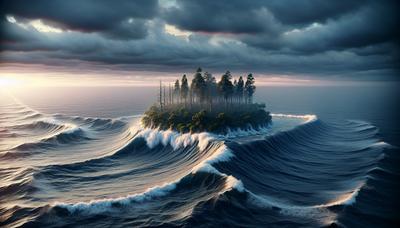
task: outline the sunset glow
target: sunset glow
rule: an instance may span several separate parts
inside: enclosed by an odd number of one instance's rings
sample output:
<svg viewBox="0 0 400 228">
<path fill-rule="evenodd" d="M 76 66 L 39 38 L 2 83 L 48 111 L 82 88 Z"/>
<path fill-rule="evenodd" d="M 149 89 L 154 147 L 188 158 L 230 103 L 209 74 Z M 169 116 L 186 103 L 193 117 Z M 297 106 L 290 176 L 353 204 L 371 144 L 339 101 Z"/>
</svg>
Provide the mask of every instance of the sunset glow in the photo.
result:
<svg viewBox="0 0 400 228">
<path fill-rule="evenodd" d="M 0 87 L 3 88 L 8 88 L 21 85 L 19 81 L 17 79 L 10 77 L 1 77 L 0 75 Z"/>
</svg>

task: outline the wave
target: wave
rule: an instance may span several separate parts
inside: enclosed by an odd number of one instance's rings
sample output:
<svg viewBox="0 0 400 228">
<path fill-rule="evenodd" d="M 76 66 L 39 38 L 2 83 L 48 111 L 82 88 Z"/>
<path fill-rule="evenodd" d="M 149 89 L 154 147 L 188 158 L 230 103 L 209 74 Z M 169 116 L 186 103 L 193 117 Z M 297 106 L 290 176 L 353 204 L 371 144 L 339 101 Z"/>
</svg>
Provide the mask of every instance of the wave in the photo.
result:
<svg viewBox="0 0 400 228">
<path fill-rule="evenodd" d="M 56 132 L 51 134 L 50 136 L 46 136 L 42 138 L 35 142 L 29 142 L 20 144 L 12 148 L 11 150 L 24 151 L 35 149 L 47 149 L 59 146 L 65 145 L 69 145 L 92 139 L 86 133 L 82 128 L 73 125 L 69 125 L 59 126 L 55 125 L 58 127 L 53 128 Z"/>
<path fill-rule="evenodd" d="M 31 194 L 38 189 L 33 186 L 33 179 L 29 178 L 25 178 L 27 179 L 23 179 L 18 182 L 10 184 L 6 186 L 0 186 L 0 202 L 9 200 L 12 198 L 22 198 L 26 196 L 27 194 Z M 23 197 L 20 196 L 22 195 Z"/>
<path fill-rule="evenodd" d="M 44 226 L 49 223 L 39 223 L 54 216 L 72 220 L 72 224 L 80 224 L 77 220 L 99 214 L 113 214 L 138 218 L 152 219 L 161 209 L 168 215 L 160 215 L 159 220 L 168 221 L 172 224 L 189 224 L 208 216 L 211 210 L 235 208 L 246 214 L 276 213 L 291 216 L 283 218 L 299 217 L 313 220 L 336 221 L 339 211 L 351 205 L 355 205 L 371 179 L 386 171 L 378 167 L 378 162 L 384 158 L 383 149 L 391 146 L 380 140 L 377 127 L 362 121 L 325 122 L 312 115 L 298 115 L 272 114 L 273 120 L 271 125 L 262 128 L 234 129 L 223 135 L 208 133 L 183 134 L 170 130 L 165 130 L 142 128 L 133 117 L 111 119 L 111 118 L 72 117 L 59 114 L 45 115 L 31 123 L 14 124 L 15 129 L 39 129 L 52 133 L 34 142 L 22 144 L 9 153 L 3 154 L 4 158 L 12 158 L 18 153 L 38 153 L 38 148 L 46 149 L 46 153 L 57 147 L 62 154 L 72 145 L 88 143 L 67 156 L 76 156 L 62 163 L 46 163 L 31 171 L 31 178 L 9 184 L 0 188 L 7 195 L 16 197 L 33 193 L 37 200 L 48 203 L 47 208 L 35 221 Z M 34 192 L 51 191 L 49 198 Z M 103 150 L 88 156 L 79 155 L 95 150 Z M 214 218 L 225 217 L 216 214 Z"/>
<path fill-rule="evenodd" d="M 176 183 L 170 183 L 163 185 L 150 188 L 145 192 L 140 194 L 129 195 L 125 197 L 122 197 L 111 199 L 94 200 L 89 202 L 81 202 L 73 204 L 69 204 L 60 202 L 55 202 L 53 207 L 58 207 L 65 208 L 71 213 L 80 212 L 84 211 L 86 213 L 93 213 L 95 214 L 104 212 L 109 210 L 113 207 L 126 205 L 130 204 L 134 202 L 137 203 L 152 199 L 156 197 L 160 197 L 165 196 L 169 192 L 176 188 Z"/>
<path fill-rule="evenodd" d="M 321 135 L 321 128 L 326 128 L 325 124 L 312 117 L 315 121 L 309 122 L 289 132 L 284 132 L 269 137 L 265 140 L 251 142 L 242 146 L 238 146 L 233 142 L 226 145 L 223 143 L 216 147 L 211 154 L 207 156 L 191 169 L 191 173 L 204 172 L 211 173 L 233 178 L 242 186 L 246 186 L 241 179 L 241 174 L 235 175 L 236 169 L 230 170 L 230 167 L 247 167 L 252 170 L 245 162 L 246 160 L 243 156 L 254 159 L 254 157 L 258 158 L 257 162 L 261 162 L 264 166 L 272 161 L 266 161 L 264 153 L 260 148 L 279 150 L 272 153 L 282 154 L 283 151 L 287 164 L 303 162 L 299 168 L 304 169 L 313 168 L 308 165 L 320 158 L 319 153 L 323 152 L 326 153 L 323 146 L 321 147 L 320 143 L 312 142 L 320 140 L 324 144 L 325 135 L 330 136 L 335 132 L 328 132 Z M 173 150 L 184 148 L 191 146 L 196 146 L 199 151 L 205 150 L 211 143 L 217 141 L 218 136 L 209 133 L 183 134 L 168 130 L 164 131 L 155 129 L 140 129 L 131 140 L 136 145 L 136 139 L 142 138 L 148 148 L 153 149 L 159 145 L 165 146 L 171 146 Z M 279 177 L 285 178 L 292 182 L 301 177 L 296 174 L 291 170 L 283 175 L 280 170 L 276 170 L 277 167 L 271 167 L 270 174 Z M 370 149 L 382 144 L 374 142 L 372 144 L 364 139 L 360 141 L 367 144 L 362 147 L 358 146 L 356 150 L 349 150 L 345 144 L 342 149 L 356 153 L 360 153 L 371 152 Z M 249 147 L 253 148 L 251 154 L 246 152 L 238 156 L 241 160 L 237 165 L 237 161 L 231 162 L 232 158 L 241 153 L 240 147 Z M 295 142 L 294 151 L 298 151 L 299 155 L 295 156 L 288 154 L 287 146 L 287 142 Z M 127 148 L 123 148 L 113 154 L 99 159 L 107 159 L 121 154 Z M 313 156 L 304 150 L 304 142 L 308 143 L 308 148 L 313 150 L 317 155 Z M 347 174 L 342 173 L 334 174 L 346 177 L 360 177 L 358 173 L 351 174 L 351 172 Z M 319 165 L 329 165 L 331 161 L 319 161 Z M 360 164 L 360 168 L 369 167 L 373 164 L 366 163 Z M 254 175 L 249 173 L 247 178 L 244 178 L 245 182 L 253 182 L 254 180 L 247 180 L 248 177 L 252 177 Z M 348 181 L 347 179 L 337 179 L 338 184 Z M 340 187 L 338 191 L 339 196 L 341 192 L 351 191 L 346 188 L 342 191 Z M 350 159 L 356 157 L 353 155 L 348 157 L 342 155 L 341 158 Z M 320 201 L 325 197 L 318 197 L 310 201 Z M 302 139 L 302 143 L 297 145 L 298 139 Z M 248 192 L 252 192 L 252 183 Z M 305 119 L 312 118 L 302 116 L 301 118 Z M 354 131 L 349 128 L 348 132 L 352 133 Z M 221 163 L 225 163 L 226 165 L 221 168 Z M 282 159 L 283 154 L 277 158 Z M 327 159 L 333 159 L 330 155 Z M 310 180 L 308 177 L 303 180 Z M 228 147 L 233 145 L 233 149 Z M 276 177 L 272 179 L 276 182 Z M 317 175 L 326 175 L 323 173 Z M 176 184 L 173 181 L 171 185 Z M 336 195 L 332 193 L 327 195 Z M 128 144 L 128 148 L 132 145 Z M 270 145 L 274 145 L 270 149 Z M 318 154 L 315 150 L 318 149 Z M 260 173 L 255 174 L 260 175 Z"/>
<path fill-rule="evenodd" d="M 91 138 L 87 136 L 85 131 L 81 128 L 76 126 L 73 126 L 73 127 L 57 134 L 45 139 L 42 139 L 43 142 L 59 144 L 63 144 L 76 143 L 85 140 L 90 140 Z"/>
<path fill-rule="evenodd" d="M 228 161 L 232 154 L 224 143 L 213 143 L 216 139 L 210 133 L 188 134 L 182 134 L 171 131 L 161 131 L 153 129 L 142 129 L 134 134 L 132 141 L 114 153 L 108 156 L 86 161 L 82 163 L 77 163 L 62 165 L 62 169 L 76 167 L 82 168 L 89 165 L 99 164 L 105 161 L 111 162 L 111 159 L 119 159 L 129 153 L 130 149 L 137 147 L 141 144 L 141 139 L 148 149 L 154 149 L 161 144 L 164 148 L 170 146 L 172 150 L 170 153 L 176 152 L 183 153 L 175 150 L 191 147 L 196 148 L 195 153 L 212 148 L 212 154 L 206 156 L 185 175 L 179 179 L 149 188 L 143 192 L 122 197 L 94 200 L 87 202 L 70 203 L 56 202 L 53 206 L 67 209 L 71 213 L 81 212 L 82 213 L 102 213 L 106 211 L 113 210 L 114 208 L 147 201 L 165 196 L 171 193 L 171 191 L 176 190 L 177 186 L 181 185 L 189 179 L 195 178 L 202 173 L 207 173 L 210 175 L 216 175 L 224 179 L 223 188 L 218 192 L 220 194 L 233 189 L 240 191 L 244 191 L 243 184 L 233 176 L 222 174 L 212 167 L 212 164 L 219 162 Z M 53 166 L 50 170 L 60 170 L 61 166 Z M 148 153 L 152 152 L 144 150 Z"/>
<path fill-rule="evenodd" d="M 83 125 L 90 129 L 92 129 L 98 131 L 110 130 L 121 129 L 125 127 L 128 125 L 126 121 L 121 120 L 121 118 L 100 118 L 92 117 L 72 116 L 68 116 L 63 114 L 57 113 L 52 115 L 53 118 L 59 119 L 64 121 L 68 121 L 79 124 L 79 125 Z"/>
<path fill-rule="evenodd" d="M 159 200 L 163 197 L 174 193 L 172 191 L 178 191 L 185 190 L 189 187 L 186 185 L 195 185 L 199 181 L 195 179 L 202 179 L 204 182 L 204 177 L 200 176 L 201 175 L 192 173 L 176 181 L 149 188 L 143 193 L 128 195 L 124 197 L 113 198 L 94 200 L 87 202 L 70 203 L 56 202 L 51 206 L 54 208 L 65 208 L 69 213 L 92 214 L 98 214 L 115 210 L 117 208 L 125 207 L 154 200 Z M 223 175 L 219 178 L 222 178 L 218 185 L 223 185 L 223 188 L 219 190 L 216 194 L 219 195 L 223 194 L 228 191 L 235 189 L 241 192 L 244 191 L 243 184 L 232 176 Z M 200 173 L 205 171 L 201 170 Z"/>
<path fill-rule="evenodd" d="M 243 145 L 232 143 L 228 144 L 235 155 L 231 162 L 216 167 L 222 172 L 228 173 L 243 181 L 247 191 L 253 195 L 255 199 L 261 200 L 270 206 L 285 208 L 326 208 L 339 205 L 346 205 L 354 203 L 359 191 L 367 180 L 370 170 L 377 166 L 378 161 L 383 158 L 382 151 L 388 144 L 375 140 L 371 140 L 371 136 L 376 134 L 374 128 L 359 129 L 349 128 L 343 128 L 338 129 L 320 121 L 314 121 L 300 126 L 288 132 L 282 132 L 262 140 L 250 142 Z M 363 138 L 355 137 L 350 141 L 343 139 L 351 137 L 343 134 L 352 135 L 356 131 L 365 133 L 366 129 L 370 130 Z M 284 198 L 287 203 L 279 203 L 279 198 Z M 264 180 L 261 184 L 259 178 Z M 253 167 L 259 167 L 256 171 Z"/>
<path fill-rule="evenodd" d="M 4 129 L 0 128 L 0 138 L 16 138 L 20 136 L 19 134 L 12 132 L 11 133 L 8 129 Z"/>
<path fill-rule="evenodd" d="M 27 115 L 20 117 L 17 119 L 18 121 L 25 120 L 37 119 L 43 117 L 43 114 L 39 113 L 32 113 L 29 115 Z"/>
<path fill-rule="evenodd" d="M 0 202 L 8 202 L 12 199 L 22 199 L 33 193 L 39 189 L 34 185 L 34 178 L 32 174 L 37 170 L 33 168 L 21 168 L 19 169 L 11 169 L 7 172 L 0 172 L 4 179 L 0 186 Z"/>
<path fill-rule="evenodd" d="M 30 123 L 26 123 L 14 125 L 8 127 L 9 129 L 24 130 L 39 130 L 54 131 L 61 130 L 69 127 L 67 126 L 58 124 L 53 121 L 38 120 L 40 121 L 35 121 Z"/>
</svg>

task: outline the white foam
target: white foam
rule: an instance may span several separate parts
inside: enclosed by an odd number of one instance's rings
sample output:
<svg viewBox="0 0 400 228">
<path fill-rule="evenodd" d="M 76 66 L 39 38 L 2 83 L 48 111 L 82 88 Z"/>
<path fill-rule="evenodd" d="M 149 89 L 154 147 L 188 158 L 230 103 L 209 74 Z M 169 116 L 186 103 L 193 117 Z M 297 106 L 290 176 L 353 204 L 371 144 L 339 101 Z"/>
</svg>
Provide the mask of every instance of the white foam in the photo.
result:
<svg viewBox="0 0 400 228">
<path fill-rule="evenodd" d="M 349 192 L 341 195 L 336 199 L 331 202 L 325 204 L 313 206 L 316 207 L 328 207 L 340 205 L 351 205 L 356 202 L 356 197 L 357 197 L 359 192 L 364 185 L 365 185 L 365 180 L 364 182 L 360 182 L 356 188 Z"/>
<path fill-rule="evenodd" d="M 302 115 L 283 114 L 277 113 L 279 114 L 269 114 L 273 117 L 277 117 L 292 118 L 296 118 L 305 119 L 305 123 L 313 121 L 317 119 L 317 116 L 315 115 L 310 114 Z"/>
<path fill-rule="evenodd" d="M 225 183 L 225 188 L 220 194 L 230 190 L 235 189 L 240 192 L 244 192 L 245 190 L 243 183 L 239 180 L 237 179 L 233 176 L 224 174 L 224 173 L 219 172 L 216 168 L 211 165 L 220 162 L 229 161 L 234 155 L 232 152 L 226 145 L 223 144 L 219 146 L 219 147 L 212 155 L 205 160 L 203 161 L 192 169 L 192 173 L 194 174 L 198 172 L 205 172 L 219 175 L 226 178 Z"/>
<path fill-rule="evenodd" d="M 145 192 L 140 194 L 135 194 L 124 197 L 115 198 L 107 199 L 93 200 L 89 202 L 82 202 L 71 204 L 55 202 L 53 206 L 61 207 L 67 209 L 71 213 L 79 212 L 83 212 L 89 214 L 95 214 L 105 212 L 113 209 L 113 205 L 117 204 L 121 206 L 128 205 L 134 202 L 138 203 L 150 200 L 156 197 L 161 197 L 167 195 L 168 193 L 176 188 L 176 182 L 172 182 L 174 183 L 169 183 L 162 186 L 158 186 L 150 188 Z"/>
<path fill-rule="evenodd" d="M 220 175 L 224 175 L 215 168 L 212 165 L 208 164 L 204 164 L 200 166 L 196 166 L 196 167 L 192 169 L 192 172 L 193 174 L 199 172 L 204 172 Z"/>
<path fill-rule="evenodd" d="M 200 150 L 204 150 L 207 146 L 209 142 L 216 139 L 213 134 L 205 132 L 201 133 L 196 133 L 192 134 L 188 133 L 183 134 L 172 130 L 163 130 L 147 128 L 139 129 L 136 137 L 141 137 L 145 140 L 148 147 L 153 148 L 161 144 L 164 146 L 170 145 L 174 150 L 192 145 L 196 142 Z"/>
<path fill-rule="evenodd" d="M 195 173 L 201 171 L 209 171 L 210 173 L 214 173 L 221 174 L 221 173 L 217 171 L 213 166 L 212 168 L 212 164 L 219 162 L 229 161 L 234 155 L 232 152 L 226 145 L 222 144 L 212 155 L 200 163 L 192 169 L 192 173 Z"/>
<path fill-rule="evenodd" d="M 228 190 L 235 189 L 240 192 L 245 192 L 245 189 L 243 184 L 242 181 L 241 181 L 230 175 L 228 176 L 227 177 L 226 182 L 225 186 L 226 186 Z"/>
<path fill-rule="evenodd" d="M 373 147 L 381 147 L 386 148 L 390 148 L 394 147 L 392 145 L 387 143 L 383 141 L 381 141 L 379 142 L 374 143 L 370 146 Z"/>
<path fill-rule="evenodd" d="M 233 130 L 229 129 L 228 130 L 227 134 L 221 134 L 217 135 L 212 133 L 207 132 L 195 133 L 181 133 L 171 130 L 164 130 L 148 128 L 134 129 L 137 133 L 135 137 L 140 137 L 144 139 L 146 143 L 149 148 L 153 148 L 161 144 L 164 146 L 170 145 L 174 150 L 184 147 L 190 146 L 197 142 L 197 145 L 200 150 L 204 150 L 209 144 L 212 141 L 224 139 L 230 139 L 234 138 L 251 136 L 267 134 L 270 128 L 268 126 L 256 129 L 250 127 L 247 129 L 237 129 Z"/>
</svg>

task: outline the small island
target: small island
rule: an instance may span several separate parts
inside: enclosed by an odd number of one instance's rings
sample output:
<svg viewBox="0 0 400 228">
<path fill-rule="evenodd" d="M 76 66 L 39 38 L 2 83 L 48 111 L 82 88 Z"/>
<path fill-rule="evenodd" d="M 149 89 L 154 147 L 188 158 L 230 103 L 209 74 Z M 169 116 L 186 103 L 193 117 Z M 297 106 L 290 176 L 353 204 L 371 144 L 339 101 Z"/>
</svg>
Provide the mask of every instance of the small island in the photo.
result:
<svg viewBox="0 0 400 228">
<path fill-rule="evenodd" d="M 164 130 L 171 129 L 182 133 L 191 132 L 202 132 L 204 131 L 222 134 L 226 133 L 232 130 L 240 129 L 244 130 L 251 129 L 257 129 L 267 126 L 271 121 L 271 117 L 269 112 L 265 111 L 265 104 L 253 103 L 253 96 L 256 89 L 255 80 L 252 74 L 248 74 L 245 82 L 242 76 L 232 82 L 233 77 L 229 71 L 222 75 L 221 79 L 217 82 L 215 78 L 208 72 L 203 73 L 201 68 L 198 68 L 192 79 L 190 86 L 186 75 L 183 75 L 181 80 L 176 80 L 175 85 L 164 86 L 160 83 L 158 103 L 153 105 L 145 113 L 141 121 L 144 127 L 157 128 Z"/>
</svg>

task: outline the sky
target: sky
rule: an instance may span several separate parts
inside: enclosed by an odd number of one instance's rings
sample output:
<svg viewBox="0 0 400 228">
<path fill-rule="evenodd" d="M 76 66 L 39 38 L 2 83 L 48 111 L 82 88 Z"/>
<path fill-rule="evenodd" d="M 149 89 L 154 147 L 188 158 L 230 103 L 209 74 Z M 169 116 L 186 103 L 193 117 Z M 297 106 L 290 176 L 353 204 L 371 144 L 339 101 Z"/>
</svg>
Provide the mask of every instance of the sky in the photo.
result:
<svg viewBox="0 0 400 228">
<path fill-rule="evenodd" d="M 170 80 L 184 73 L 192 74 L 198 66 L 218 77 L 228 69 L 236 76 L 252 72 L 260 82 L 271 83 L 307 84 L 311 82 L 332 81 L 355 81 L 384 82 L 399 81 L 399 22 L 399 0 L 338 0 L 334 1 L 318 0 L 182 0 L 38 0 L 28 2 L 24 0 L 1 0 L 0 15 L 1 32 L 0 55 L 0 84 L 9 85 L 20 83 L 43 85 L 55 83 L 62 85 L 144 85 L 154 83 L 161 79 Z"/>
</svg>

